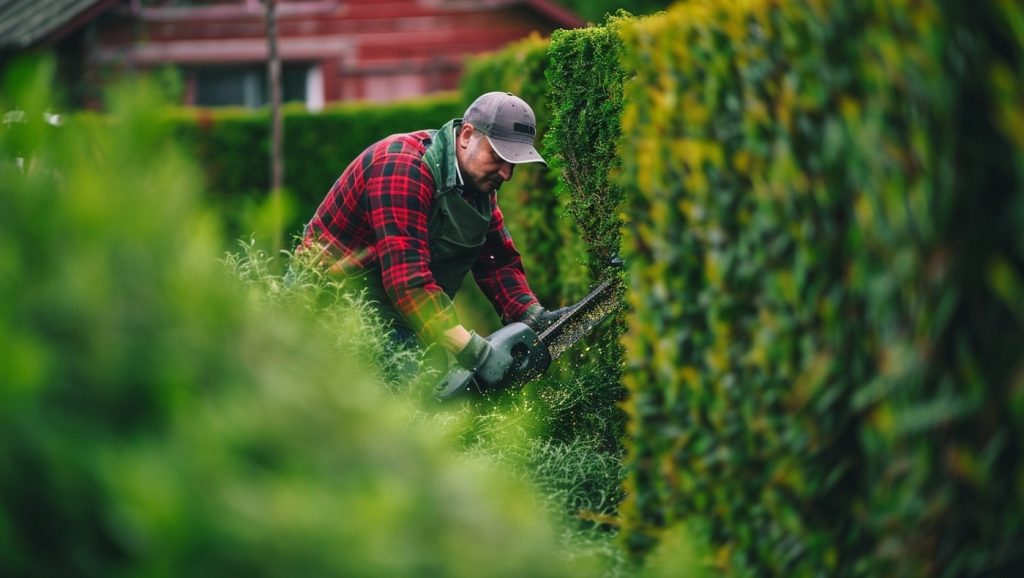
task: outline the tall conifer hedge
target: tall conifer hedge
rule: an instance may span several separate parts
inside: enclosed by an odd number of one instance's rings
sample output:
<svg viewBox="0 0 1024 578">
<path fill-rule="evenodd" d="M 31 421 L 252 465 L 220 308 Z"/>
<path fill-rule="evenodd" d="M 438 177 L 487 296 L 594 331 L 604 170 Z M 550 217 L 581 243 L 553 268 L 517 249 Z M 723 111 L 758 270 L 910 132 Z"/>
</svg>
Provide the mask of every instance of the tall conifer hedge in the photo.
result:
<svg viewBox="0 0 1024 578">
<path fill-rule="evenodd" d="M 1024 204 L 1021 123 L 1024 11 L 1014 2 L 789 2 L 754 0 L 693 2 L 625 28 L 625 66 L 637 73 L 628 85 L 623 123 L 623 184 L 629 197 L 626 241 L 633 312 L 625 338 L 631 441 L 627 544 L 644 552 L 670 527 L 695 520 L 707 521 L 717 566 L 732 576 L 1010 576 L 1024 565 L 1024 314 Z"/>
<path fill-rule="evenodd" d="M 542 145 L 550 120 L 547 82 L 545 75 L 550 63 L 548 39 L 534 36 L 510 45 L 501 51 L 471 60 L 459 86 L 467 104 L 480 95 L 492 91 L 512 92 L 528 102 L 537 116 L 537 146 L 550 165 L 530 164 L 516 166 L 513 180 L 505 184 L 500 191 L 500 203 L 509 229 L 522 255 L 531 287 L 543 303 L 552 309 L 567 304 L 585 287 L 588 279 L 583 256 L 585 247 L 574 221 L 566 212 L 566 197 L 557 190 L 560 172 L 560 160 L 557 155 L 547 154 Z"/>
</svg>

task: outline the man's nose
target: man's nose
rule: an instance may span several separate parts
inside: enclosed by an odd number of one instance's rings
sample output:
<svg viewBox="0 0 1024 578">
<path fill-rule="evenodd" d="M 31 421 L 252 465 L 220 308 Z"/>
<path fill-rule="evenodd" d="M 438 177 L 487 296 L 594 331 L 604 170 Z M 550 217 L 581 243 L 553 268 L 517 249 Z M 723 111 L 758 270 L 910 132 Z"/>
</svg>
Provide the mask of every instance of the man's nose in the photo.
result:
<svg viewBox="0 0 1024 578">
<path fill-rule="evenodd" d="M 507 162 L 503 162 L 499 169 L 499 174 L 505 181 L 509 181 L 511 179 L 514 169 L 514 164 Z"/>
</svg>

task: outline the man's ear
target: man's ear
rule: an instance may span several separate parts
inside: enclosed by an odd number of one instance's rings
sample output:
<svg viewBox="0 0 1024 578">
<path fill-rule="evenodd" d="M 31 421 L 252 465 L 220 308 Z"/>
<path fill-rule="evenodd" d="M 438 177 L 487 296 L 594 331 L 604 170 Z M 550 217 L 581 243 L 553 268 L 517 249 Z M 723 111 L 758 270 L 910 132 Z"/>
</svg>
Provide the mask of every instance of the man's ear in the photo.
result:
<svg viewBox="0 0 1024 578">
<path fill-rule="evenodd" d="M 463 123 L 457 137 L 458 145 L 462 148 L 466 148 L 469 146 L 470 140 L 476 128 L 471 123 Z"/>
</svg>

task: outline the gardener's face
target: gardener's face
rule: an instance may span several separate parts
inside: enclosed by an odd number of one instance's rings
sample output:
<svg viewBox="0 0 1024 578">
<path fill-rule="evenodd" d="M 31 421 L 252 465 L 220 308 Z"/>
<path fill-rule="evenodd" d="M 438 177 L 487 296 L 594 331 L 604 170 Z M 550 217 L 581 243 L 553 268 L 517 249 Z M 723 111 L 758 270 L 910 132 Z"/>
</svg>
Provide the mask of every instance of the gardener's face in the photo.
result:
<svg viewBox="0 0 1024 578">
<path fill-rule="evenodd" d="M 476 130 L 471 124 L 465 123 L 457 139 L 457 159 L 461 173 L 467 185 L 474 187 L 483 193 L 489 193 L 498 190 L 503 183 L 511 179 L 514 169 L 514 165 L 504 160 L 494 151 L 484 134 Z"/>
</svg>

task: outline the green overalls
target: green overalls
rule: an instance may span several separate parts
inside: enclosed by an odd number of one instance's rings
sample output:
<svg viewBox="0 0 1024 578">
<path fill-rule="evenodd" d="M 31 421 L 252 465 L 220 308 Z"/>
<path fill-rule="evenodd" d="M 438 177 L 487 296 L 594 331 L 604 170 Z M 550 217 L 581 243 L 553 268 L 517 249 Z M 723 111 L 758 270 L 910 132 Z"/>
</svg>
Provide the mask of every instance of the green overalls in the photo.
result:
<svg viewBox="0 0 1024 578">
<path fill-rule="evenodd" d="M 432 140 L 424 156 L 435 182 L 435 197 L 428 216 L 428 230 L 430 259 L 430 271 L 449 299 L 453 299 L 464 279 L 478 258 L 491 222 L 491 209 L 489 195 L 471 195 L 470 201 L 463 197 L 463 187 L 459 182 L 456 163 L 454 130 L 462 122 L 457 118 L 436 131 L 430 131 Z M 395 328 L 412 330 L 405 318 L 396 310 L 384 289 L 381 270 L 378 266 L 364 273 L 363 279 L 369 300 L 375 301 L 381 316 Z"/>
</svg>

